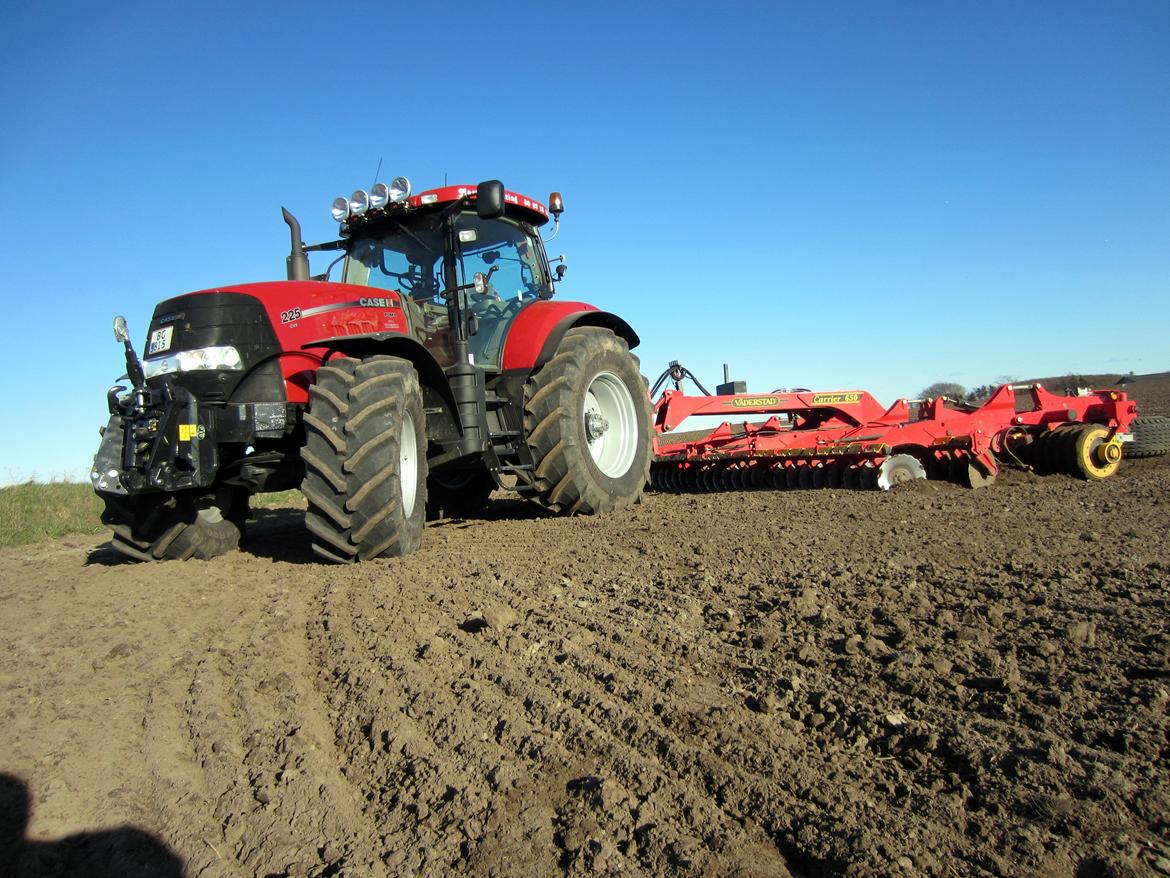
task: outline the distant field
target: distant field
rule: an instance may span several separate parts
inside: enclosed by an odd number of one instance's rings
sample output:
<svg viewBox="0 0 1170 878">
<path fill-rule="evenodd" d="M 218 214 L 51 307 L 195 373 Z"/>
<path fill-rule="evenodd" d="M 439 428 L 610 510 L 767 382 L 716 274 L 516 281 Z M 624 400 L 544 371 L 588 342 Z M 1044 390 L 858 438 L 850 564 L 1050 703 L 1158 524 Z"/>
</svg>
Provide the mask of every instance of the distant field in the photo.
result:
<svg viewBox="0 0 1170 878">
<path fill-rule="evenodd" d="M 98 534 L 106 529 L 100 520 L 102 505 L 90 486 L 82 483 L 60 482 L 42 483 L 30 482 L 22 484 L 0 488 L 0 547 L 19 546 L 73 534 Z M 252 507 L 266 507 L 292 505 L 301 502 L 300 492 L 294 490 L 252 497 Z"/>
</svg>

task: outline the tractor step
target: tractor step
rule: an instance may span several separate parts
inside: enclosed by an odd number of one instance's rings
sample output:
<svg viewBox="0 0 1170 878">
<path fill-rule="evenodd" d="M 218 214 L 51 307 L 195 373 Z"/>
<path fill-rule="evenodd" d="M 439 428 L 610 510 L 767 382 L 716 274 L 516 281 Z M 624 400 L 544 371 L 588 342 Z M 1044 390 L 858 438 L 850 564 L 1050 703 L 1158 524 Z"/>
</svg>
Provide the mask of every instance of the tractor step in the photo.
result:
<svg viewBox="0 0 1170 878">
<path fill-rule="evenodd" d="M 501 465 L 495 468 L 495 471 L 505 473 L 530 472 L 534 470 L 534 467 L 530 464 L 518 464 L 510 465 Z"/>
</svg>

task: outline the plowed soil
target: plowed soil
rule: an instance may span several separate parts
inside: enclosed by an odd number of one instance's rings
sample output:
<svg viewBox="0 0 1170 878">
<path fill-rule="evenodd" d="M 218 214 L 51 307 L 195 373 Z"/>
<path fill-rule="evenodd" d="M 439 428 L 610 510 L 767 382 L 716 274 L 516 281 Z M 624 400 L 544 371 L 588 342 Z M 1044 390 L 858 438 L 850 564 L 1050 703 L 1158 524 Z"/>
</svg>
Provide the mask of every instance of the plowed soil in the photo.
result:
<svg viewBox="0 0 1170 878">
<path fill-rule="evenodd" d="M 985 491 L 920 481 L 885 494 L 836 490 L 648 496 L 634 510 L 586 520 L 545 517 L 515 500 L 495 499 L 484 517 L 431 524 L 417 555 L 342 568 L 314 564 L 299 509 L 259 511 L 243 550 L 210 562 L 122 564 L 100 539 L 76 538 L 0 553 L 0 811 L 0 873 L 38 875 L 823 875 L 1159 876 L 1170 870 L 1170 459 L 1126 461 L 1117 476 L 1099 484 L 1009 471 Z M 1166 414 L 1165 380 L 1125 388 Z"/>
</svg>

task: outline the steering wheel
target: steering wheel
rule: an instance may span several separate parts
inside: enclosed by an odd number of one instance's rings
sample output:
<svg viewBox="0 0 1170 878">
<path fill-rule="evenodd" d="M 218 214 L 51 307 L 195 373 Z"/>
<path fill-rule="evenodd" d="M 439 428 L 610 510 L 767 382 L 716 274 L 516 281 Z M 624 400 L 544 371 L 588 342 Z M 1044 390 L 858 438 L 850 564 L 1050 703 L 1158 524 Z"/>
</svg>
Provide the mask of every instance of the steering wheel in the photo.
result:
<svg viewBox="0 0 1170 878">
<path fill-rule="evenodd" d="M 517 313 L 523 306 L 524 302 L 518 299 L 509 299 L 505 300 L 495 299 L 485 305 L 480 312 L 483 316 L 496 317 L 504 317 Z"/>
</svg>

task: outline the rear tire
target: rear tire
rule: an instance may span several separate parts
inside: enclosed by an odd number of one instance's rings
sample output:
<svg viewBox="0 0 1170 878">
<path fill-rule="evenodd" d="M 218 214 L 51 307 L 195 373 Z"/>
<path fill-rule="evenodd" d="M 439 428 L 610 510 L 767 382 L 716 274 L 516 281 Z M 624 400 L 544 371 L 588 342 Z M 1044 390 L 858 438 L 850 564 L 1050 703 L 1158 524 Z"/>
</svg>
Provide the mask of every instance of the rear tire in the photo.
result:
<svg viewBox="0 0 1170 878">
<path fill-rule="evenodd" d="M 462 518 L 476 515 L 485 508 L 492 492 L 497 487 L 495 481 L 486 469 L 471 470 L 453 470 L 431 473 L 427 482 L 426 519 L 431 521 L 443 518 Z"/>
<path fill-rule="evenodd" d="M 594 514 L 629 507 L 639 499 L 648 480 L 653 445 L 650 404 L 637 359 L 630 353 L 626 342 L 609 330 L 598 327 L 579 327 L 568 330 L 552 359 L 531 376 L 525 387 L 524 434 L 535 465 L 532 473 L 522 473 L 521 493 L 548 510 L 564 514 Z"/>
<path fill-rule="evenodd" d="M 342 564 L 382 556 L 401 556 L 414 551 L 421 545 L 426 497 L 425 423 L 421 393 L 416 372 L 409 362 L 395 357 L 377 356 L 361 360 L 338 358 L 318 370 L 305 417 L 306 443 L 301 451 L 306 473 L 301 489 L 308 503 L 305 523 L 313 536 L 312 550 L 324 560 Z"/>
<path fill-rule="evenodd" d="M 136 561 L 210 559 L 237 549 L 241 536 L 241 526 L 224 516 L 232 515 L 232 497 L 180 495 L 141 495 L 132 497 L 102 494 L 106 507 L 101 520 L 114 529 L 110 546 L 123 555 Z"/>
</svg>

